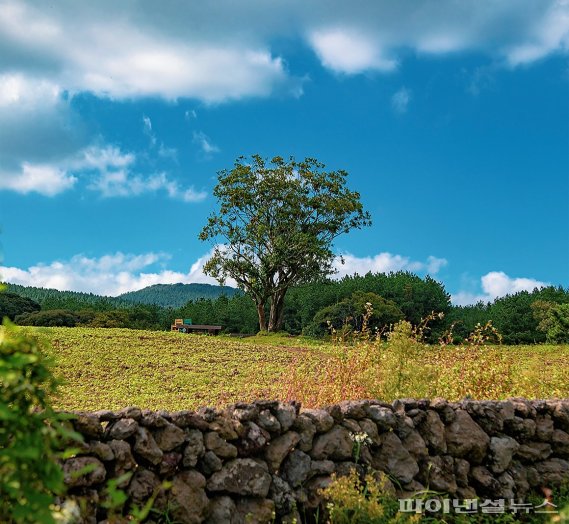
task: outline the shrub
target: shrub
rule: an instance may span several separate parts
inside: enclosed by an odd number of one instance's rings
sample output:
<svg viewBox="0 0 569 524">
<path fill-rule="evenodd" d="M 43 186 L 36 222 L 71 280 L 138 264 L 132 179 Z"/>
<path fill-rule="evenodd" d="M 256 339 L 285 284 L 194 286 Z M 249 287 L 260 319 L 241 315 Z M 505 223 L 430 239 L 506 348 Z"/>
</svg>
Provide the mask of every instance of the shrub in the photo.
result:
<svg viewBox="0 0 569 524">
<path fill-rule="evenodd" d="M 41 308 L 38 303 L 28 298 L 12 293 L 0 293 L 0 323 L 4 317 L 6 317 L 13 321 L 17 315 L 39 311 Z"/>
<path fill-rule="evenodd" d="M 50 507 L 55 494 L 62 494 L 64 487 L 62 471 L 56 461 L 62 456 L 58 451 L 62 446 L 62 439 L 76 436 L 66 429 L 63 424 L 64 415 L 54 413 L 50 406 L 49 396 L 55 392 L 57 382 L 51 371 L 51 362 L 43 355 L 41 342 L 36 338 L 24 335 L 20 330 L 6 321 L 0 331 L 0 513 L 7 523 L 55 523 Z"/>
</svg>

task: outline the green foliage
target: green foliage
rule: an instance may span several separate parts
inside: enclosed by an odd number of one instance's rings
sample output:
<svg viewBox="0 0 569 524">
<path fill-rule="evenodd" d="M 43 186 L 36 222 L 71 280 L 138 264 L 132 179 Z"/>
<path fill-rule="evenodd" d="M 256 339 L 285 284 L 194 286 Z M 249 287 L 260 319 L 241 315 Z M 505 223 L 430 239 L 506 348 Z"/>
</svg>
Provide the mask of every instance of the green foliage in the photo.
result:
<svg viewBox="0 0 569 524">
<path fill-rule="evenodd" d="M 547 343 L 565 343 L 569 342 L 569 304 L 557 304 L 541 300 L 537 300 L 531 305 L 534 317 L 539 321 L 538 329 L 546 334 Z"/>
<path fill-rule="evenodd" d="M 210 216 L 199 237 L 202 240 L 221 240 L 223 245 L 215 247 L 212 258 L 205 264 L 204 271 L 222 282 L 231 277 L 252 297 L 257 307 L 260 330 L 279 331 L 283 324 L 284 298 L 289 288 L 332 273 L 333 252 L 332 243 L 336 237 L 351 230 L 371 224 L 370 215 L 363 210 L 359 194 L 346 188 L 347 173 L 343 171 L 324 171 L 325 166 L 316 160 L 309 158 L 299 162 L 276 157 L 269 162 L 257 155 L 249 159 L 242 157 L 236 160 L 233 170 L 220 171 L 214 193 L 220 204 L 219 212 Z M 270 304 L 268 324 L 265 319 L 265 307 Z"/>
<path fill-rule="evenodd" d="M 61 439 L 76 436 L 64 428 L 63 422 L 64 416 L 53 412 L 50 405 L 50 396 L 55 393 L 57 382 L 51 371 L 51 361 L 44 356 L 42 343 L 35 338 L 26 335 L 6 321 L 0 333 L 0 513 L 8 522 L 21 523 L 54 523 L 50 507 L 53 502 L 53 495 L 64 492 L 63 474 L 56 462 L 59 452 Z"/>
<path fill-rule="evenodd" d="M 313 323 L 315 327 L 312 332 L 323 335 L 332 327 L 337 330 L 347 328 L 351 331 L 361 331 L 363 327 L 368 304 L 372 307 L 371 314 L 367 320 L 367 327 L 374 332 L 384 330 L 404 318 L 403 311 L 392 301 L 386 300 L 375 293 L 356 291 L 351 296 L 335 304 L 322 309 L 315 315 Z"/>
<path fill-rule="evenodd" d="M 12 293 L 8 293 L 0 293 L 0 323 L 5 316 L 13 322 L 17 315 L 38 311 L 41 309 L 41 306 L 36 302 L 28 298 L 19 296 L 19 295 Z"/>
</svg>

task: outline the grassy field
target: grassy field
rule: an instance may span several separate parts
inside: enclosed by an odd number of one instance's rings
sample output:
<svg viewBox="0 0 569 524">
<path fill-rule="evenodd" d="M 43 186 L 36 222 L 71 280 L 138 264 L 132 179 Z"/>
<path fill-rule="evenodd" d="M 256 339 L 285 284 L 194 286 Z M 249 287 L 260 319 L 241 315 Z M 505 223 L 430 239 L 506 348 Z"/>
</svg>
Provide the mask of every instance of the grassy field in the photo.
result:
<svg viewBox="0 0 569 524">
<path fill-rule="evenodd" d="M 50 343 L 49 353 L 56 360 L 56 374 L 65 380 L 54 403 L 56 408 L 82 410 L 115 409 L 131 405 L 152 409 L 180 410 L 260 398 L 298 399 L 307 404 L 331 402 L 347 397 L 442 396 L 457 399 L 468 395 L 477 398 L 503 398 L 509 396 L 525 396 L 530 398 L 569 397 L 569 346 L 488 346 L 484 348 L 421 346 L 394 339 L 388 344 L 357 344 L 352 347 L 319 343 L 299 338 L 274 336 L 239 339 L 120 329 L 74 328 L 43 328 L 38 330 Z"/>
</svg>

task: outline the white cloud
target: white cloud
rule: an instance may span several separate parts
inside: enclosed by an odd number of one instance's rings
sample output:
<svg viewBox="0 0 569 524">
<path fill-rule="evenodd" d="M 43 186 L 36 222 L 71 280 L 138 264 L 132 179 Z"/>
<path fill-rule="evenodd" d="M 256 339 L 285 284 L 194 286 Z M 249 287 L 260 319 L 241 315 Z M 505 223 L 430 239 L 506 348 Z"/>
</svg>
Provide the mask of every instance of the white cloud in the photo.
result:
<svg viewBox="0 0 569 524">
<path fill-rule="evenodd" d="M 448 263 L 445 259 L 429 256 L 426 262 L 414 261 L 407 257 L 386 252 L 382 252 L 372 257 L 357 257 L 349 253 L 340 255 L 344 261 L 343 265 L 339 257 L 335 260 L 333 266 L 337 271 L 333 278 L 339 278 L 356 273 L 360 275 L 364 275 L 369 272 L 378 273 L 386 273 L 394 271 L 406 270 L 414 272 L 424 272 L 434 275 L 438 273 L 440 269 Z"/>
<path fill-rule="evenodd" d="M 314 31 L 309 38 L 310 42 L 324 66 L 340 73 L 351 74 L 359 73 L 368 70 L 392 71 L 397 67 L 397 61 L 382 56 L 382 51 L 373 38 L 364 36 L 360 31 L 348 31 L 344 29 L 331 29 L 333 30 Z"/>
<path fill-rule="evenodd" d="M 193 142 L 200 147 L 201 151 L 204 155 L 209 156 L 220 151 L 219 147 L 212 143 L 209 137 L 203 132 L 199 131 L 193 133 Z"/>
<path fill-rule="evenodd" d="M 21 167 L 21 171 L 12 173 L 3 171 L 0 172 L 0 190 L 11 190 L 19 193 L 26 194 L 34 192 L 50 197 L 72 188 L 76 182 L 77 178 L 63 170 L 54 166 L 37 164 L 32 164 L 24 162 Z"/>
<path fill-rule="evenodd" d="M 405 87 L 401 87 L 391 98 L 391 104 L 395 112 L 402 114 L 407 112 L 408 106 L 411 99 L 411 91 Z"/>
<path fill-rule="evenodd" d="M 163 253 L 149 253 L 138 255 L 119 253 L 93 258 L 77 255 L 66 261 L 55 261 L 49 264 L 38 264 L 25 269 L 0 266 L 0 280 L 16 284 L 65 290 L 88 292 L 109 296 L 114 296 L 155 284 L 192 283 L 203 283 L 218 284 L 215 280 L 203 274 L 203 265 L 211 255 L 211 252 L 198 259 L 191 267 L 187 273 L 160 268 L 152 272 L 151 268 L 162 266 L 169 260 L 170 256 Z M 235 285 L 235 281 L 228 281 L 228 285 Z"/>
<path fill-rule="evenodd" d="M 483 293 L 474 293 L 465 291 L 461 291 L 452 295 L 452 302 L 457 305 L 465 305 L 474 304 L 478 302 L 491 302 L 497 298 L 510 294 L 514 294 L 521 291 L 532 291 L 536 288 L 546 287 L 551 284 L 530 278 L 513 278 L 509 276 L 504 272 L 492 271 L 481 277 L 480 281 Z"/>
</svg>

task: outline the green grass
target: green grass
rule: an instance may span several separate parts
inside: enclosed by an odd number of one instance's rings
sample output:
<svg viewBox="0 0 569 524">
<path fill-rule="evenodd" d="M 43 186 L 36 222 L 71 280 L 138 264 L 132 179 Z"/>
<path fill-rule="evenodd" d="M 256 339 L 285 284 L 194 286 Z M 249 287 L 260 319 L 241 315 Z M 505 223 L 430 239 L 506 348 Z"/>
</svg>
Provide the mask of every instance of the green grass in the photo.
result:
<svg viewBox="0 0 569 524">
<path fill-rule="evenodd" d="M 201 406 L 221 406 L 231 402 L 251 400 L 257 398 L 283 398 L 289 396 L 310 404 L 309 397 L 298 384 L 292 388 L 289 378 L 297 372 L 296 383 L 318 387 L 318 378 L 300 369 L 327 369 L 334 355 L 340 352 L 341 348 L 308 339 L 283 335 L 257 336 L 242 339 L 123 329 L 79 328 L 26 328 L 43 334 L 52 344 L 48 351 L 56 361 L 55 373 L 64 381 L 54 402 L 55 408 L 80 410 L 117 409 L 130 405 L 157 410 L 195 409 Z M 509 374 L 513 381 L 506 396 L 524 396 L 530 398 L 569 397 L 569 345 L 541 345 L 537 346 L 504 346 L 497 349 L 504 354 L 511 367 Z M 428 382 L 428 373 L 420 371 L 428 365 L 427 358 L 408 359 L 406 364 L 418 370 L 414 379 L 425 383 L 410 383 L 405 396 L 420 396 Z M 355 377 L 366 369 L 346 369 L 347 376 Z M 438 361 L 431 369 L 444 369 L 444 362 Z M 502 362 L 496 365 L 495 375 L 499 380 Z M 360 368 L 367 368 L 366 360 L 353 363 Z M 328 401 L 339 400 L 332 396 Z"/>
</svg>

